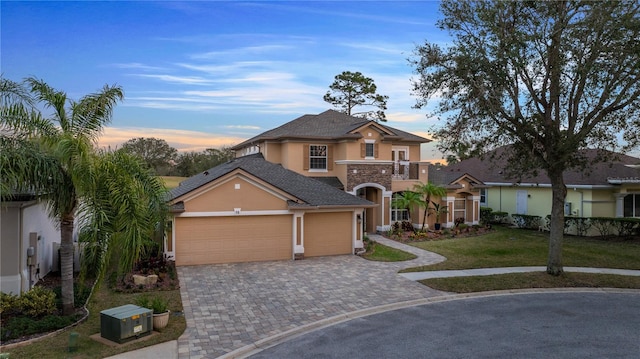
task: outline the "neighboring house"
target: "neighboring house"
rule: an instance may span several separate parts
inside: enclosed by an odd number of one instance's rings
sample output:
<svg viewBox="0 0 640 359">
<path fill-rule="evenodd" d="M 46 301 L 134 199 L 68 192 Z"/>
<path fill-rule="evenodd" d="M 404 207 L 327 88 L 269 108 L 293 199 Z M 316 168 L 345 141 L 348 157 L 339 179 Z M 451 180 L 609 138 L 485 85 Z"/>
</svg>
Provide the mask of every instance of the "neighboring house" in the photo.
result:
<svg viewBox="0 0 640 359">
<path fill-rule="evenodd" d="M 565 206 L 565 215 L 581 217 L 640 217 L 640 159 L 625 155 L 619 155 L 616 161 L 595 163 L 597 150 L 585 150 L 585 154 L 591 163 L 586 172 L 571 170 L 565 171 L 564 180 L 568 190 Z M 481 188 L 480 202 L 482 206 L 487 206 L 496 211 L 519 214 L 535 215 L 544 218 L 551 213 L 552 190 L 549 178 L 544 174 L 519 178 L 507 178 L 505 169 L 505 161 L 493 161 L 489 159 L 471 158 L 440 169 L 449 176 L 466 173 L 484 183 L 488 188 Z"/>
<path fill-rule="evenodd" d="M 420 153 L 420 145 L 430 140 L 379 123 L 331 110 L 316 115 L 305 115 L 245 141 L 232 148 L 238 157 L 260 152 L 268 162 L 280 164 L 285 168 L 303 175 L 323 181 L 348 193 L 378 204 L 378 206 L 365 209 L 363 227 L 365 232 L 373 233 L 387 230 L 394 221 L 405 219 L 408 215 L 407 210 L 391 208 L 393 194 L 412 189 L 414 184 L 428 181 L 428 162 L 421 162 Z M 417 222 L 417 218 L 412 218 L 413 222 Z"/>
<path fill-rule="evenodd" d="M 449 228 L 454 226 L 456 219 L 462 218 L 464 223 L 469 224 L 478 224 L 480 220 L 481 193 L 486 193 L 487 185 L 473 176 L 458 168 L 452 170 L 446 167 L 437 165 L 430 165 L 428 171 L 428 182 L 444 187 L 447 191 L 447 195 L 440 200 L 441 205 L 446 207 L 446 214 L 439 218 L 443 226 Z M 428 222 L 431 227 L 437 221 L 432 215 Z"/>
<path fill-rule="evenodd" d="M 306 257 L 345 254 L 352 254 L 363 248 L 362 213 L 377 207 L 375 203 L 349 194 L 330 185 L 287 169 L 280 165 L 265 160 L 263 154 L 258 153 L 237 158 L 189 178 L 170 191 L 168 198 L 172 214 L 171 228 L 166 247 L 167 254 L 174 259 L 177 265 L 188 265 L 292 259 Z"/>
<path fill-rule="evenodd" d="M 54 265 L 53 261 L 54 241 L 60 241 L 60 233 L 55 224 L 50 220 L 44 203 L 38 201 L 31 195 L 14 195 L 8 199 L 4 198 L 0 204 L 0 291 L 7 293 L 18 294 L 28 290 L 40 279 L 52 270 Z"/>
</svg>

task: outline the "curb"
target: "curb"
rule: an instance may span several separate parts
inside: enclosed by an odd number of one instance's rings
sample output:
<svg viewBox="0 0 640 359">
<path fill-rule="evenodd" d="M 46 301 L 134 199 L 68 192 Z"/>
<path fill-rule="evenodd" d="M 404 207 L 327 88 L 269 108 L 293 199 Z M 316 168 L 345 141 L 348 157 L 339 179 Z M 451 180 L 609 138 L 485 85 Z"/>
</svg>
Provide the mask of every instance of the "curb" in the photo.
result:
<svg viewBox="0 0 640 359">
<path fill-rule="evenodd" d="M 417 306 L 444 302 L 477 298 L 546 293 L 564 293 L 568 292 L 581 293 L 631 293 L 640 295 L 640 289 L 608 288 L 564 288 L 544 289 L 531 288 L 527 289 L 519 289 L 479 292 L 447 295 L 388 304 L 347 313 L 297 327 L 275 335 L 257 341 L 237 349 L 218 357 L 220 359 L 244 358 L 258 353 L 273 346 L 313 331 L 354 319 L 368 316 L 394 310 Z"/>
</svg>

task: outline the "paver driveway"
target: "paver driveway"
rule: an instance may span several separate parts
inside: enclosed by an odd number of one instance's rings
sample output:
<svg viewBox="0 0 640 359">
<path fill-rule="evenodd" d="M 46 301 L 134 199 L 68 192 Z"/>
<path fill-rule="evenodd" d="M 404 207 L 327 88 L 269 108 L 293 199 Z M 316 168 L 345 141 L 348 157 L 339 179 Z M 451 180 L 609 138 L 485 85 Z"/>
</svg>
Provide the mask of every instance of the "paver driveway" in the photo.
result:
<svg viewBox="0 0 640 359">
<path fill-rule="evenodd" d="M 382 305 L 442 295 L 444 294 L 398 275 L 397 271 L 403 268 L 436 263 L 444 260 L 442 256 L 411 247 L 411 251 L 420 257 L 411 261 L 391 263 L 373 262 L 354 256 L 341 256 L 310 258 L 300 261 L 284 261 L 178 267 L 182 298 L 188 328 L 178 341 L 178 358 L 214 358 L 257 341 L 294 328 L 338 315 Z M 385 241 L 377 236 L 371 236 L 374 240 Z"/>
</svg>

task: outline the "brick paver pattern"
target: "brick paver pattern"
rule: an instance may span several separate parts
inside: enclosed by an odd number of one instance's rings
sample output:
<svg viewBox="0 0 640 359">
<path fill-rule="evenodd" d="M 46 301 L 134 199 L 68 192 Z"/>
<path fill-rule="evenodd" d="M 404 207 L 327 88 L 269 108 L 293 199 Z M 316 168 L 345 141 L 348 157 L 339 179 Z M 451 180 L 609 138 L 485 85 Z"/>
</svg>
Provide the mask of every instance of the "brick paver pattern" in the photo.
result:
<svg viewBox="0 0 640 359">
<path fill-rule="evenodd" d="M 442 293 L 398 275 L 397 271 L 404 268 L 432 264 L 445 260 L 442 256 L 413 247 L 407 246 L 376 235 L 369 235 L 373 240 L 414 253 L 419 257 L 411 261 L 387 263 L 369 261 L 353 255 L 312 258 L 296 261 L 279 261 L 178 267 L 181 284 L 181 295 L 188 328 L 178 341 L 178 358 L 214 358 L 273 335 L 307 324 L 358 310 L 394 303 L 442 295 Z"/>
</svg>

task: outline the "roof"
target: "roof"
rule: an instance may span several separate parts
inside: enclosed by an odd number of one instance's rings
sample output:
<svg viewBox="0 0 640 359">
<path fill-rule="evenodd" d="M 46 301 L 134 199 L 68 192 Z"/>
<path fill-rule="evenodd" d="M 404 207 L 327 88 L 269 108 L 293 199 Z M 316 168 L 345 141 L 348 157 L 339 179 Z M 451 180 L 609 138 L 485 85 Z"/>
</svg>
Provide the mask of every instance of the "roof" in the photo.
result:
<svg viewBox="0 0 640 359">
<path fill-rule="evenodd" d="M 290 202 L 290 206 L 325 206 L 329 207 L 338 206 L 365 207 L 373 207 L 377 204 L 352 195 L 320 181 L 283 168 L 281 165 L 272 163 L 265 160 L 261 153 L 237 158 L 186 179 L 168 193 L 168 201 L 172 201 L 225 175 L 238 169 L 254 176 L 294 197 L 298 202 Z"/>
<path fill-rule="evenodd" d="M 327 140 L 350 139 L 358 140 L 362 136 L 355 131 L 366 125 L 372 125 L 380 129 L 383 134 L 383 138 L 392 139 L 398 141 L 423 143 L 430 142 L 428 139 L 400 130 L 358 117 L 351 116 L 334 110 L 328 110 L 317 115 L 306 114 L 282 125 L 251 138 L 231 148 L 237 150 L 253 143 L 269 140 L 300 139 L 316 139 Z"/>
<path fill-rule="evenodd" d="M 640 163 L 640 159 L 628 155 L 618 154 L 616 160 L 608 162 L 596 162 L 599 149 L 585 149 L 584 154 L 591 164 L 587 171 L 582 171 L 575 169 L 570 169 L 564 172 L 564 181 L 567 186 L 609 186 L 615 183 L 615 179 L 634 179 L 640 182 L 640 169 L 634 166 Z M 506 183 L 507 184 L 522 183 L 542 185 L 550 184 L 550 180 L 543 170 L 536 176 L 531 176 L 520 178 L 507 177 L 506 165 L 508 160 L 504 158 L 493 159 L 476 157 L 460 161 L 455 164 L 444 167 L 438 172 L 443 172 L 442 176 L 446 178 L 460 176 L 465 173 L 469 174 L 488 184 Z M 503 151 L 509 148 L 502 147 L 497 151 Z"/>
</svg>

